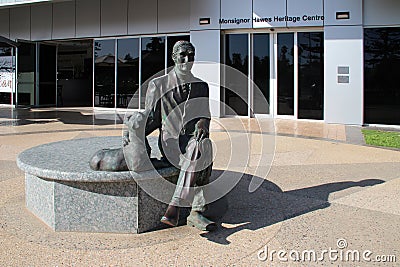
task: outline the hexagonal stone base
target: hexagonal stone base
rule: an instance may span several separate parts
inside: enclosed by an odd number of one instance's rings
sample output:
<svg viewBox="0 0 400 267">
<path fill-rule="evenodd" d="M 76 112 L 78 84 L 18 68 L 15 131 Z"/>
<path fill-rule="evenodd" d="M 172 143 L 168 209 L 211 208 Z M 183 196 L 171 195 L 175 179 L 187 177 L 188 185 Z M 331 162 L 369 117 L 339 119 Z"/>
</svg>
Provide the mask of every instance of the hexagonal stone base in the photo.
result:
<svg viewBox="0 0 400 267">
<path fill-rule="evenodd" d="M 22 152 L 18 157 L 17 164 L 26 174 L 26 204 L 27 208 L 55 231 L 107 232 L 120 233 L 139 233 L 163 227 L 159 220 L 165 211 L 167 205 L 156 200 L 150 196 L 137 185 L 135 178 L 139 178 L 143 181 L 151 183 L 162 176 L 169 179 L 177 175 L 178 171 L 174 168 L 167 168 L 157 171 L 153 170 L 138 174 L 130 172 L 112 172 L 92 171 L 88 163 L 92 155 L 101 148 L 108 148 L 121 146 L 121 137 L 97 137 L 95 138 L 77 139 L 47 144 L 35 147 Z M 150 138 L 150 143 L 155 153 L 159 153 L 156 143 L 156 138 Z"/>
</svg>

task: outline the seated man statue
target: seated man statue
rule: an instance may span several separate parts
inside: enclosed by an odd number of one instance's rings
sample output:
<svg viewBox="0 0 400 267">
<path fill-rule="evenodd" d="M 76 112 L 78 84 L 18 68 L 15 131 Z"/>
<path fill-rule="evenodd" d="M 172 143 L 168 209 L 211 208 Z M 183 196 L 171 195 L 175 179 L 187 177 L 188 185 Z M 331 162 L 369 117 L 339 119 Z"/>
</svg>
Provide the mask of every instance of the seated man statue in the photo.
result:
<svg viewBox="0 0 400 267">
<path fill-rule="evenodd" d="M 173 47 L 172 56 L 175 66 L 168 74 L 150 81 L 147 89 L 144 114 L 147 118 L 145 132 L 146 136 L 158 128 L 159 132 L 159 147 L 164 158 L 171 164 L 179 168 L 180 172 L 175 192 L 161 222 L 171 226 L 177 226 L 179 218 L 179 208 L 185 203 L 191 204 L 192 209 L 187 219 L 188 224 L 202 230 L 210 231 L 216 229 L 216 224 L 205 217 L 203 213 L 206 209 L 205 190 L 204 185 L 208 184 L 212 167 L 212 148 L 209 136 L 210 115 L 209 104 L 209 89 L 207 83 L 193 76 L 191 70 L 194 62 L 195 48 L 189 41 L 178 41 Z"/>
<path fill-rule="evenodd" d="M 106 171 L 119 171 L 130 170 L 139 172 L 150 169 L 148 158 L 150 154 L 150 148 L 145 137 L 158 129 L 160 134 L 158 143 L 163 159 L 159 161 L 151 160 L 154 166 L 168 166 L 172 165 L 180 169 L 178 180 L 172 199 L 161 221 L 167 225 L 174 226 L 178 224 L 180 207 L 187 204 L 191 204 L 192 210 L 187 219 L 188 224 L 202 230 L 210 231 L 216 229 L 216 224 L 205 217 L 203 213 L 206 209 L 206 202 L 205 197 L 206 191 L 204 186 L 208 184 L 212 168 L 212 146 L 209 137 L 210 114 L 209 105 L 209 89 L 207 83 L 193 76 L 191 71 L 194 59 L 195 49 L 191 43 L 186 41 L 179 41 L 174 45 L 172 56 L 175 66 L 168 74 L 150 81 L 147 91 L 144 112 L 134 112 L 125 122 L 129 130 L 125 132 L 124 147 L 113 149 L 103 149 L 97 152 L 90 160 L 90 166 L 93 170 Z"/>
</svg>

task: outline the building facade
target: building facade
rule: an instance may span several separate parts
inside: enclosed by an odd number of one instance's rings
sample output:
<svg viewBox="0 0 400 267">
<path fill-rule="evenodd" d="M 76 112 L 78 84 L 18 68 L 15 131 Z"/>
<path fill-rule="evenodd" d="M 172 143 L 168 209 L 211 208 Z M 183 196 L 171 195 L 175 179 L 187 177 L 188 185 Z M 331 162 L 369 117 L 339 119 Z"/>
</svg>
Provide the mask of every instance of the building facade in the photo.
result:
<svg viewBox="0 0 400 267">
<path fill-rule="evenodd" d="M 142 109 L 146 89 L 145 80 L 173 65 L 170 48 L 179 39 L 191 40 L 196 47 L 196 60 L 215 63 L 196 72 L 198 76 L 210 82 L 211 115 L 218 117 L 233 115 L 318 120 L 330 123 L 400 125 L 400 119 L 400 2 L 395 0 L 153 0 L 77 0 L 55 1 L 9 1 L 0 2 L 0 86 L 0 103 L 21 106 L 92 106 L 96 108 L 124 108 L 128 107 Z M 239 71 L 249 82 L 239 86 L 224 68 L 219 67 L 218 62 Z"/>
</svg>

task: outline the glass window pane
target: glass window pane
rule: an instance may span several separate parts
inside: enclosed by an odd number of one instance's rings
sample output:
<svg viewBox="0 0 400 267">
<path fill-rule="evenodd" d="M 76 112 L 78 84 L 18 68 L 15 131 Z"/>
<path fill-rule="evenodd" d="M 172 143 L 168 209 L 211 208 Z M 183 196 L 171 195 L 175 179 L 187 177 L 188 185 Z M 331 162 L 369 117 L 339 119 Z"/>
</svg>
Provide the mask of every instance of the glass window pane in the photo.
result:
<svg viewBox="0 0 400 267">
<path fill-rule="evenodd" d="M 35 44 L 23 42 L 19 42 L 18 51 L 18 70 L 17 79 L 18 77 L 17 91 L 18 105 L 22 105 L 31 106 L 35 105 L 35 67 L 36 53 Z"/>
<path fill-rule="evenodd" d="M 232 111 L 226 110 L 226 115 L 248 115 L 248 109 L 247 103 L 248 97 L 248 84 L 247 80 L 248 74 L 248 63 L 249 59 L 248 52 L 248 34 L 227 34 L 225 37 L 225 64 L 241 72 L 244 75 L 238 75 L 237 71 L 229 71 L 228 67 L 225 72 L 225 86 L 224 90 L 225 104 L 232 109 Z"/>
<path fill-rule="evenodd" d="M 12 103 L 11 98 L 11 93 L 13 92 L 14 86 L 15 63 L 15 59 L 13 56 L 11 47 L 0 47 L 0 104 L 8 104 L 8 105 Z"/>
<path fill-rule="evenodd" d="M 254 92 L 253 96 L 254 100 L 254 113 L 259 114 L 269 114 L 270 112 L 269 108 L 270 98 L 270 34 L 254 34 L 253 39 L 253 47 L 254 45 L 253 54 L 254 74 L 253 81 L 257 87 L 254 88 Z"/>
<path fill-rule="evenodd" d="M 278 71 L 277 75 L 278 89 L 278 115 L 294 115 L 294 33 L 278 33 L 278 56 Z"/>
<path fill-rule="evenodd" d="M 178 41 L 182 40 L 186 41 L 190 41 L 190 35 L 181 35 L 177 36 L 168 36 L 167 39 L 167 68 L 173 66 L 174 64 L 172 57 L 172 51 L 174 44 Z"/>
<path fill-rule="evenodd" d="M 377 28 L 373 29 L 365 29 L 364 32 L 364 92 L 364 117 L 365 123 L 378 124 L 389 124 L 396 125 L 400 124 L 400 78 L 399 74 L 400 64 L 400 28 Z"/>
<path fill-rule="evenodd" d="M 298 33 L 298 110 L 298 119 L 316 119 L 323 120 L 324 81 L 324 38 L 322 32 L 315 32 L 309 33 L 306 32 L 302 33 Z"/>
<path fill-rule="evenodd" d="M 96 40 L 94 44 L 95 62 L 95 66 L 94 70 L 95 74 L 95 83 L 94 81 L 95 89 L 95 101 L 94 105 L 97 107 L 114 107 L 115 81 L 115 40 Z"/>
<path fill-rule="evenodd" d="M 162 72 L 165 68 L 165 37 L 147 37 L 141 39 L 141 84 L 142 82 L 141 91 L 141 108 L 144 108 L 145 97 L 147 89 L 148 80 L 155 75 L 161 75 L 165 74 Z"/>
<path fill-rule="evenodd" d="M 118 48 L 117 83 L 117 108 L 124 108 L 128 107 L 128 103 L 130 108 L 139 108 L 139 90 L 138 92 L 139 84 L 139 39 L 122 39 L 118 41 Z"/>
</svg>

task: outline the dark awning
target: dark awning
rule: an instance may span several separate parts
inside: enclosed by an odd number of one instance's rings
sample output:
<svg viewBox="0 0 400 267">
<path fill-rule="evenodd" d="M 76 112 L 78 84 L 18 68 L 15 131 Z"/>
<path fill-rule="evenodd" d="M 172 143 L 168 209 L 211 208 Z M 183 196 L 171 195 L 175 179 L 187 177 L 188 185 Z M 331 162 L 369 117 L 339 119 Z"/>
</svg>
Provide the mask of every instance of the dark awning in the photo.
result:
<svg viewBox="0 0 400 267">
<path fill-rule="evenodd" d="M 0 36 L 0 45 L 6 45 L 16 47 L 20 45 L 18 43 L 7 38 L 2 36 Z"/>
</svg>

